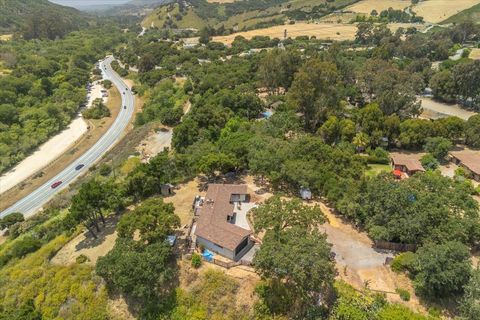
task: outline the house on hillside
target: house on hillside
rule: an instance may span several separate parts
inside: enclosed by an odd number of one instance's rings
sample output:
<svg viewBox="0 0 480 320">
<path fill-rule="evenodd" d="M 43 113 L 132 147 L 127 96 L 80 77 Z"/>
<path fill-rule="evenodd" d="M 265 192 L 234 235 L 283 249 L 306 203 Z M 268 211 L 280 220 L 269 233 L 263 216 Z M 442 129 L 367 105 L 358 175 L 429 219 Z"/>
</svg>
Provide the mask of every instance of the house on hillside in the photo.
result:
<svg viewBox="0 0 480 320">
<path fill-rule="evenodd" d="M 247 212 L 255 206 L 250 200 L 246 185 L 220 184 L 211 184 L 208 188 L 204 201 L 198 211 L 199 216 L 195 230 L 196 242 L 198 246 L 202 246 L 209 250 L 217 253 L 232 260 L 237 261 L 247 252 L 251 249 L 254 243 L 250 237 L 252 234 L 247 219 Z"/>
<path fill-rule="evenodd" d="M 451 151 L 450 156 L 453 162 L 459 166 L 464 168 L 472 177 L 476 181 L 480 182 L 480 151 L 466 150 L 460 151 Z"/>
<path fill-rule="evenodd" d="M 418 172 L 423 172 L 425 171 L 420 161 L 421 154 L 417 154 L 395 153 L 391 153 L 390 157 L 392 166 L 394 170 L 398 170 L 405 173 L 410 176 Z"/>
</svg>

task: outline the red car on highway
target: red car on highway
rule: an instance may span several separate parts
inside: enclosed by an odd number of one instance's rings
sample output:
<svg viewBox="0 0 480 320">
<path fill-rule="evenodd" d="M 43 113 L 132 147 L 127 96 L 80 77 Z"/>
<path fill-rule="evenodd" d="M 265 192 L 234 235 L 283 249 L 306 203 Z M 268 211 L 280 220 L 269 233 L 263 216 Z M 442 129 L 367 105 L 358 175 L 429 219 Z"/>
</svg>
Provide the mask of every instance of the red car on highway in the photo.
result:
<svg viewBox="0 0 480 320">
<path fill-rule="evenodd" d="M 52 190 L 53 189 L 57 188 L 61 183 L 62 185 L 62 181 L 58 181 L 54 183 L 51 185 Z"/>
</svg>

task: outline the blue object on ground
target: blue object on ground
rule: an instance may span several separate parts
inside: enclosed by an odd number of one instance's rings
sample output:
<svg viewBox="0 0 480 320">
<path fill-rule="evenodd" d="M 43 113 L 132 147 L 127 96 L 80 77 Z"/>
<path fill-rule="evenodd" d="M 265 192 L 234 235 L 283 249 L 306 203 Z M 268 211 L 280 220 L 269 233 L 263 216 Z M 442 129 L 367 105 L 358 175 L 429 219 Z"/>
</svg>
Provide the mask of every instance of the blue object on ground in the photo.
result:
<svg viewBox="0 0 480 320">
<path fill-rule="evenodd" d="M 207 261 L 210 262 L 213 260 L 214 254 L 208 250 L 206 248 L 202 254 L 203 258 Z"/>
<path fill-rule="evenodd" d="M 174 235 L 170 235 L 168 236 L 167 237 L 167 241 L 169 244 L 169 245 L 173 247 L 175 244 L 177 237 Z"/>
<path fill-rule="evenodd" d="M 268 118 L 272 116 L 273 114 L 274 113 L 270 111 L 266 111 L 261 114 L 266 118 Z"/>
</svg>

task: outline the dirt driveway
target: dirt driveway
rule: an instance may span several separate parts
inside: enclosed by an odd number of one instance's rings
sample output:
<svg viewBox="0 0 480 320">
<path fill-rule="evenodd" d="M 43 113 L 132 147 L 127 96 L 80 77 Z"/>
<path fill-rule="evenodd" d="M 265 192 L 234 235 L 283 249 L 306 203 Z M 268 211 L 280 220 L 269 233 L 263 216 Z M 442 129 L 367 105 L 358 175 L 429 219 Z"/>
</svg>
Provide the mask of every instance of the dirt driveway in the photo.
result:
<svg viewBox="0 0 480 320">
<path fill-rule="evenodd" d="M 319 203 L 322 210 L 330 222 L 324 224 L 321 228 L 327 235 L 328 242 L 332 243 L 332 251 L 336 254 L 335 258 L 337 266 L 338 277 L 344 280 L 361 291 L 367 285 L 369 289 L 385 292 L 389 301 L 407 304 L 411 308 L 421 312 L 425 312 L 414 293 L 410 280 L 404 275 L 394 273 L 389 267 L 384 265 L 386 257 L 393 257 L 393 253 L 381 252 L 372 248 L 373 242 L 366 234 L 358 231 L 333 214 L 330 209 L 324 203 Z M 395 291 L 398 288 L 407 289 L 411 294 L 411 300 L 408 302 L 403 302 Z"/>
<path fill-rule="evenodd" d="M 424 110 L 424 114 L 421 115 L 426 118 L 436 119 L 443 116 L 456 116 L 464 120 L 469 120 L 467 119 L 477 113 L 462 108 L 456 104 L 451 104 L 451 105 L 439 102 L 427 97 L 418 97 L 422 104 L 421 105 Z"/>
</svg>

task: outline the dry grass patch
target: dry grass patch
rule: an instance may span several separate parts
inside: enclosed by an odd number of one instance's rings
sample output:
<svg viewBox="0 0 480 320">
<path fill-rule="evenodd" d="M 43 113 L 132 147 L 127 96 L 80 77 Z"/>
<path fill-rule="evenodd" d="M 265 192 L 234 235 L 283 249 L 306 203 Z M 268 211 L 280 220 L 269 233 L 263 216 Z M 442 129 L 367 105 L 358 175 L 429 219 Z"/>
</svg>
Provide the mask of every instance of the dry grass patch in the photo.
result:
<svg viewBox="0 0 480 320">
<path fill-rule="evenodd" d="M 74 238 L 61 248 L 55 256 L 51 260 L 52 264 L 68 266 L 76 263 L 78 257 L 82 255 L 88 258 L 84 263 L 88 265 L 95 266 L 97 260 L 108 253 L 113 247 L 117 238 L 116 226 L 119 220 L 119 216 L 112 215 L 106 218 L 106 225 L 104 226 L 100 224 L 101 231 L 96 234 L 97 238 L 95 238 L 87 231 L 86 231 Z"/>
<path fill-rule="evenodd" d="M 356 13 L 370 14 L 372 10 L 376 10 L 379 13 L 384 10 L 386 10 L 391 7 L 392 9 L 402 10 L 412 4 L 410 0 L 363 0 L 345 8 L 345 11 L 352 11 Z"/>
<path fill-rule="evenodd" d="M 425 21 L 434 23 L 438 23 L 445 20 L 454 15 L 475 5 L 480 3 L 480 0 L 454 0 L 456 1 L 448 0 L 430 0 L 426 1 L 422 1 L 417 5 L 413 7 L 413 11 L 419 16 L 423 17 Z"/>
<path fill-rule="evenodd" d="M 13 35 L 14 34 L 3 34 L 5 35 L 0 35 L 0 41 L 7 41 L 12 39 Z"/>
<path fill-rule="evenodd" d="M 319 39 L 339 41 L 354 40 L 357 30 L 357 24 L 331 23 L 306 23 L 303 22 L 292 25 L 280 25 L 262 29 L 258 29 L 249 31 L 236 33 L 226 36 L 219 36 L 213 37 L 213 41 L 220 42 L 230 46 L 236 36 L 242 36 L 247 39 L 251 39 L 255 36 L 267 36 L 271 38 L 278 38 L 283 39 L 285 30 L 287 30 L 287 37 L 294 38 L 300 36 L 313 36 Z M 394 32 L 400 27 L 405 28 L 412 26 L 418 27 L 418 25 L 403 23 L 393 23 L 388 25 L 390 29 Z"/>
<path fill-rule="evenodd" d="M 472 47 L 471 52 L 469 56 L 470 59 L 479 60 L 480 60 L 480 48 L 473 48 Z"/>
<path fill-rule="evenodd" d="M 336 40 L 340 41 L 347 40 L 354 40 L 357 29 L 356 25 L 352 24 L 334 24 L 320 23 L 316 24 L 302 23 L 297 23 L 293 25 L 280 25 L 262 29 L 258 29 L 249 31 L 236 33 L 226 36 L 218 36 L 213 38 L 214 41 L 221 42 L 228 45 L 232 43 L 236 36 L 242 36 L 248 39 L 250 39 L 255 36 L 268 36 L 272 38 L 284 38 L 284 31 L 287 30 L 287 37 L 294 38 L 298 36 L 314 36 L 318 39 Z"/>
<path fill-rule="evenodd" d="M 175 208 L 175 212 L 180 218 L 182 225 L 189 224 L 193 216 L 192 205 L 194 199 L 196 195 L 205 196 L 206 192 L 204 191 L 200 191 L 200 182 L 197 177 L 197 179 L 188 182 L 179 186 L 174 195 L 169 197 L 165 197 L 164 200 L 167 203 L 172 203 Z"/>
</svg>

